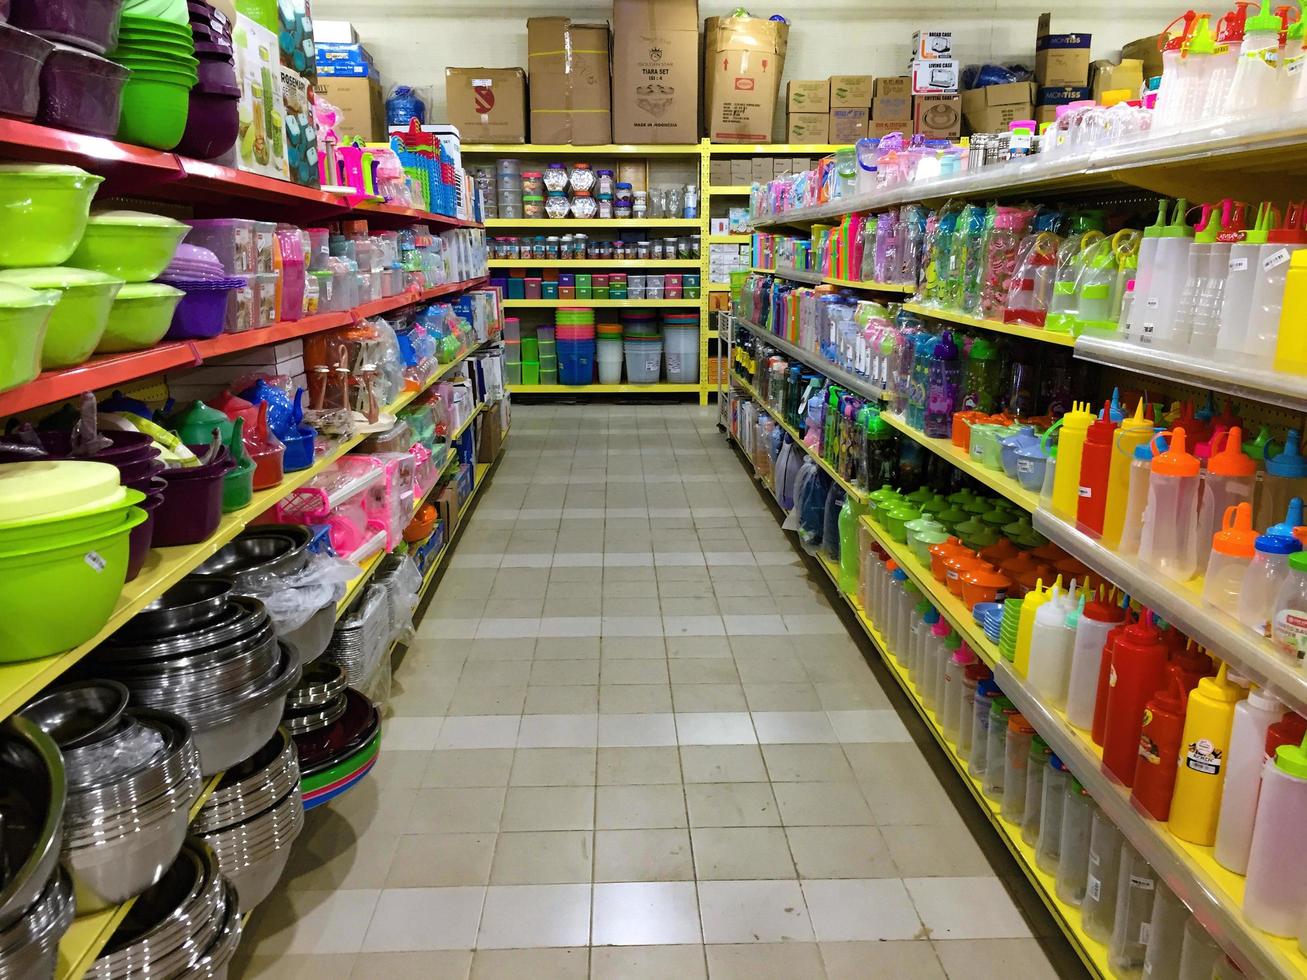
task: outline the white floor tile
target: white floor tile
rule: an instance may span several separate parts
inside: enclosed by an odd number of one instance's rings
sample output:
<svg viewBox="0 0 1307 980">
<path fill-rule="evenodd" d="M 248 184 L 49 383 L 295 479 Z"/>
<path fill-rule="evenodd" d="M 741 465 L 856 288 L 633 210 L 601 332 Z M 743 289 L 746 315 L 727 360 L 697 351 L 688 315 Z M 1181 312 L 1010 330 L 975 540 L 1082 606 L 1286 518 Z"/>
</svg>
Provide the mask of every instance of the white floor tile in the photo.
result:
<svg viewBox="0 0 1307 980">
<path fill-rule="evenodd" d="M 779 711 L 775 712 L 753 712 L 753 719 L 759 742 L 766 744 L 805 743 L 832 743 L 836 741 L 836 732 L 824 711 Z"/>
<path fill-rule="evenodd" d="M 812 941 L 814 936 L 802 893 L 797 881 L 700 881 L 698 886 L 704 943 L 746 943 Z"/>
<path fill-rule="evenodd" d="M 663 616 L 663 626 L 665 635 L 669 637 L 678 636 L 721 636 L 725 635 L 722 617 L 717 615 L 698 615 L 694 616 Z"/>
<path fill-rule="evenodd" d="M 587 884 L 562 884 L 557 885 L 491 886 L 487 889 L 484 909 L 475 945 L 479 948 L 494 949 L 585 946 L 590 942 L 591 886 Z"/>
<path fill-rule="evenodd" d="M 387 751 L 406 750 L 433 750 L 436 746 L 438 737 L 444 718 L 410 717 L 396 716 L 387 720 L 385 724 L 385 744 Z"/>
<path fill-rule="evenodd" d="M 750 615 L 724 615 L 723 618 L 727 635 L 736 636 L 774 636 L 785 635 L 787 631 L 782 615 L 762 614 Z"/>
<path fill-rule="evenodd" d="M 540 621 L 537 636 L 541 638 L 573 638 L 596 637 L 601 635 L 601 618 L 597 616 L 545 616 Z"/>
<path fill-rule="evenodd" d="M 517 734 L 521 718 L 516 715 L 488 715 L 480 716 L 446 717 L 435 746 L 442 749 L 473 749 L 514 748 L 517 744 Z"/>
<path fill-rule="evenodd" d="M 677 733 L 674 715 L 666 713 L 645 714 L 614 714 L 600 715 L 598 722 L 598 746 L 605 747 L 677 746 Z"/>
<path fill-rule="evenodd" d="M 919 914 L 934 939 L 993 939 L 1030 937 L 1031 933 L 1020 912 L 1008 894 L 1002 882 L 996 877 L 939 877 L 935 878 L 911 878 L 903 880 Z"/>
<path fill-rule="evenodd" d="M 539 714 L 523 716 L 517 736 L 517 747 L 522 748 L 590 748 L 597 746 L 598 715 L 576 714 Z"/>
<path fill-rule="evenodd" d="M 602 619 L 602 635 L 606 637 L 659 637 L 663 635 L 662 617 L 654 616 L 633 616 L 629 617 L 605 616 Z"/>
<path fill-rule="evenodd" d="M 902 880 L 894 878 L 876 879 L 806 880 L 801 883 L 816 937 L 819 942 L 923 939 L 920 921 Z"/>
<path fill-rule="evenodd" d="M 593 906 L 593 944 L 597 946 L 618 945 L 668 945 L 700 942 L 702 938 L 696 889 L 694 882 L 632 882 L 594 885 Z"/>
<path fill-rule="evenodd" d="M 475 944 L 486 889 L 481 887 L 387 889 L 382 891 L 362 946 L 362 952 L 390 952 L 472 948 Z"/>
<path fill-rule="evenodd" d="M 699 713 L 678 713 L 676 717 L 677 737 L 681 745 L 713 745 L 756 744 L 757 738 L 749 712 L 703 712 Z"/>
<path fill-rule="evenodd" d="M 356 953 L 361 949 L 368 927 L 381 892 L 369 889 L 340 889 L 335 891 L 292 890 L 285 893 L 286 905 L 276 909 L 268 917 L 275 931 L 265 941 L 269 953 L 304 954 Z"/>
<path fill-rule="evenodd" d="M 862 710 L 843 710 L 826 712 L 840 742 L 850 743 L 897 742 L 911 742 L 911 737 L 894 709 L 866 709 Z"/>
</svg>

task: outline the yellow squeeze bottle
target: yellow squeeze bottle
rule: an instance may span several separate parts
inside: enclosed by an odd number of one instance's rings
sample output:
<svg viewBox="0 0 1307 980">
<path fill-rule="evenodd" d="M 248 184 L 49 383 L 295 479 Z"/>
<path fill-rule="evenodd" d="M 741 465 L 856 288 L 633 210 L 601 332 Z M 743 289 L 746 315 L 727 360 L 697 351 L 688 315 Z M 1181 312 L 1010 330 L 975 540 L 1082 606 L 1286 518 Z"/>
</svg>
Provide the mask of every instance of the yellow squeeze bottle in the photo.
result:
<svg viewBox="0 0 1307 980">
<path fill-rule="evenodd" d="M 1300 249 L 1292 253 L 1284 291 L 1278 332 L 1274 354 L 1273 366 L 1276 370 L 1296 374 L 1307 374 L 1307 249 Z"/>
<path fill-rule="evenodd" d="M 1203 677 L 1189 696 L 1180 748 L 1179 765 L 1170 809 L 1169 828 L 1178 838 L 1203 846 L 1214 845 L 1226 771 L 1235 706 L 1249 691 L 1227 680 L 1227 664 L 1222 663 L 1216 677 Z"/>
<path fill-rule="evenodd" d="M 1058 441 L 1057 456 L 1051 502 L 1051 509 L 1064 520 L 1075 522 L 1079 501 L 1080 473 L 1084 446 L 1088 428 L 1097 419 L 1087 403 L 1073 403 L 1073 409 L 1063 416 Z"/>
<path fill-rule="evenodd" d="M 1052 597 L 1053 593 L 1050 589 L 1045 589 L 1042 580 L 1038 580 L 1035 588 L 1026 594 L 1021 607 L 1016 645 L 1014 653 L 1014 669 L 1023 677 L 1027 676 L 1035 618 L 1038 609 Z M 1059 574 L 1052 588 L 1061 591 L 1061 577 Z"/>
<path fill-rule="evenodd" d="M 1150 440 L 1154 431 L 1152 421 L 1144 416 L 1144 399 L 1140 397 L 1133 416 L 1123 420 L 1114 435 L 1114 450 L 1111 457 L 1107 484 L 1104 523 L 1100 542 L 1110 550 L 1115 551 L 1121 540 L 1128 496 L 1131 463 L 1134 457 L 1134 449 Z"/>
</svg>

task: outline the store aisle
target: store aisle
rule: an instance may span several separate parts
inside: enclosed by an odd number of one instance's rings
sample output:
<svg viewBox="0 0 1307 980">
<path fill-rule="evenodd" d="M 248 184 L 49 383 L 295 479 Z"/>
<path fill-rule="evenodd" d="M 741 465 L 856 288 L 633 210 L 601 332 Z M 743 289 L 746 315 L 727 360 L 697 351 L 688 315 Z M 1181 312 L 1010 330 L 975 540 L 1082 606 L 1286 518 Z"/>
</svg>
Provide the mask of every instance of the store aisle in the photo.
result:
<svg viewBox="0 0 1307 980">
<path fill-rule="evenodd" d="M 924 754 L 841 619 L 720 432 L 711 407 L 518 406 L 505 459 L 475 512 L 396 677 L 381 761 L 370 778 L 331 807 L 312 813 L 279 890 L 256 912 L 232 975 L 237 978 L 636 978 L 1075 977 L 1077 962 L 987 826 L 973 838 L 964 818 L 982 821 L 972 802 Z"/>
</svg>

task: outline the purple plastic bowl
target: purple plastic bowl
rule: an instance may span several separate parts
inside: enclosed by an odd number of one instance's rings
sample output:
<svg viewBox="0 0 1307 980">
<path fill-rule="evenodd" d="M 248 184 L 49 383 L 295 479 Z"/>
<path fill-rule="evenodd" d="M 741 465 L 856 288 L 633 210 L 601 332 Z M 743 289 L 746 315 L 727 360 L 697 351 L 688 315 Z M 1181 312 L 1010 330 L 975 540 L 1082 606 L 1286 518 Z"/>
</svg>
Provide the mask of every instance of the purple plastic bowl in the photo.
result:
<svg viewBox="0 0 1307 980">
<path fill-rule="evenodd" d="M 224 477 L 235 464 L 228 456 L 226 465 L 205 467 L 209 472 L 206 477 L 190 479 L 169 479 L 167 490 L 154 514 L 153 547 L 165 547 L 195 544 L 205 540 L 215 532 L 221 520 Z"/>
<path fill-rule="evenodd" d="M 164 501 L 161 495 L 148 496 L 138 506 L 146 512 L 146 519 L 131 530 L 129 536 L 129 556 L 125 581 L 132 581 L 138 576 L 145 563 L 153 542 L 155 521 L 153 516 Z"/>
<path fill-rule="evenodd" d="M 99 435 L 110 440 L 111 445 L 95 455 L 95 461 L 112 463 L 116 465 L 135 462 L 148 457 L 152 449 L 153 440 L 148 434 L 130 431 L 103 430 Z M 72 448 L 72 433 L 65 430 L 40 430 L 37 435 L 48 453 L 57 458 L 67 458 Z"/>
<path fill-rule="evenodd" d="M 189 110 L 186 129 L 175 151 L 191 158 L 207 160 L 223 155 L 234 146 L 239 136 L 239 90 L 231 86 L 235 94 L 216 94 L 206 89 L 202 81 L 189 95 Z"/>
<path fill-rule="evenodd" d="M 234 461 L 227 449 L 223 447 L 213 462 L 203 466 L 173 468 L 168 472 L 167 477 L 171 482 L 182 480 L 207 478 L 214 473 L 221 471 L 225 473 L 234 465 Z M 209 446 L 198 444 L 188 444 L 188 448 L 198 457 L 202 458 L 208 450 Z"/>
<path fill-rule="evenodd" d="M 201 60 L 197 68 L 198 76 L 198 84 L 205 92 L 214 92 L 213 86 L 219 86 L 223 88 L 234 88 L 239 93 L 237 79 L 233 63 L 225 61 L 217 61 Z"/>
<path fill-rule="evenodd" d="M 176 309 L 165 339 L 171 340 L 211 338 L 223 333 L 228 297 L 234 286 L 208 288 L 179 280 L 172 280 L 167 283 L 183 290 L 185 294 Z"/>
<path fill-rule="evenodd" d="M 118 130 L 122 91 L 130 74 L 128 69 L 96 55 L 60 43 L 46 60 L 40 75 L 41 100 L 39 121 L 48 125 L 101 136 L 112 136 Z"/>
<path fill-rule="evenodd" d="M 50 39 L 74 45 L 102 55 L 112 48 L 116 42 L 119 14 L 124 0 L 12 0 L 9 20 L 13 25 Z"/>
<path fill-rule="evenodd" d="M 43 64 L 55 48 L 52 43 L 36 35 L 5 24 L 0 15 L 0 114 L 28 121 L 35 118 L 40 107 L 40 77 Z"/>
<path fill-rule="evenodd" d="M 0 22 L 6 21 L 9 15 L 10 9 L 10 0 L 0 0 Z"/>
<path fill-rule="evenodd" d="M 158 458 L 158 453 L 154 452 L 138 462 L 124 463 L 115 462 L 118 468 L 121 483 L 128 486 L 134 486 L 139 483 L 147 482 L 154 477 L 162 473 L 166 468 L 166 463 Z"/>
<path fill-rule="evenodd" d="M 209 42 L 195 41 L 195 54 L 203 61 L 206 56 L 220 57 L 227 60 L 232 57 L 234 53 L 232 45 L 226 42 Z"/>
</svg>

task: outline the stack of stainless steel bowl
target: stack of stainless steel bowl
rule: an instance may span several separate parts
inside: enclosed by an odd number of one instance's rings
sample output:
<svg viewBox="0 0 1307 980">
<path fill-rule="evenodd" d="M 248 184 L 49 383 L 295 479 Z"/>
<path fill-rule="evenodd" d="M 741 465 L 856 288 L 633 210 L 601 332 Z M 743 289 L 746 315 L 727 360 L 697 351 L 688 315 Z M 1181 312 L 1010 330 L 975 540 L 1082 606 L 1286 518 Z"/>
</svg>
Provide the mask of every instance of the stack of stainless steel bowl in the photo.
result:
<svg viewBox="0 0 1307 980">
<path fill-rule="evenodd" d="M 291 845 L 303 828 L 304 817 L 298 761 L 294 742 L 284 729 L 279 728 L 271 740 L 245 762 L 229 769 L 194 821 L 193 831 L 214 849 L 223 874 L 237 890 L 241 912 L 248 912 L 265 899 L 280 878 L 290 855 Z"/>
<path fill-rule="evenodd" d="M 232 581 L 237 592 L 258 596 L 277 591 L 281 581 L 290 579 L 304 570 L 310 561 L 309 545 L 313 533 L 306 527 L 295 525 L 262 525 L 247 529 L 196 569 L 195 574 L 202 576 L 218 576 Z M 279 630 L 279 637 L 295 649 L 302 665 L 312 662 L 325 651 L 335 623 L 335 601 L 321 605 L 306 622 L 292 630 Z"/>
<path fill-rule="evenodd" d="M 346 690 L 348 679 L 346 669 L 331 661 L 321 659 L 304 670 L 300 683 L 287 697 L 283 723 L 292 735 L 304 735 L 332 725 L 342 717 L 348 705 Z"/>
<path fill-rule="evenodd" d="M 11 717 L 0 724 L 0 980 L 47 980 L 54 975 L 57 962 L 57 944 L 73 919 L 74 901 L 71 885 L 59 866 L 66 802 L 65 778 L 62 759 L 55 742 L 36 725 L 20 717 Z"/>
<path fill-rule="evenodd" d="M 159 882 L 136 901 L 102 953 L 86 975 L 94 980 L 135 980 L 139 978 L 224 980 L 241 935 L 241 919 L 234 888 L 222 875 L 214 852 L 201 841 L 191 837 Z"/>
<path fill-rule="evenodd" d="M 198 757 L 187 723 L 175 714 L 127 706 L 127 690 L 112 681 L 89 681 L 54 689 L 25 706 L 21 716 L 39 726 L 60 745 L 67 773 L 67 799 L 62 847 L 65 864 L 72 875 L 78 910 L 83 913 L 96 912 L 135 897 L 155 883 L 175 859 L 186 835 L 190 809 L 202 789 Z"/>
<path fill-rule="evenodd" d="M 132 703 L 173 712 L 190 722 L 204 775 L 214 775 L 247 758 L 272 736 L 280 720 L 285 696 L 300 677 L 295 652 L 278 640 L 268 614 L 259 600 L 235 594 L 228 580 L 188 577 L 166 592 L 97 649 L 93 668 L 100 674 L 121 682 L 130 690 Z"/>
<path fill-rule="evenodd" d="M 362 687 L 367 683 L 390 644 L 391 608 L 389 590 L 369 584 L 361 601 L 355 603 L 342 620 L 337 624 L 327 649 L 327 657 L 345 668 L 351 686 Z"/>
</svg>

